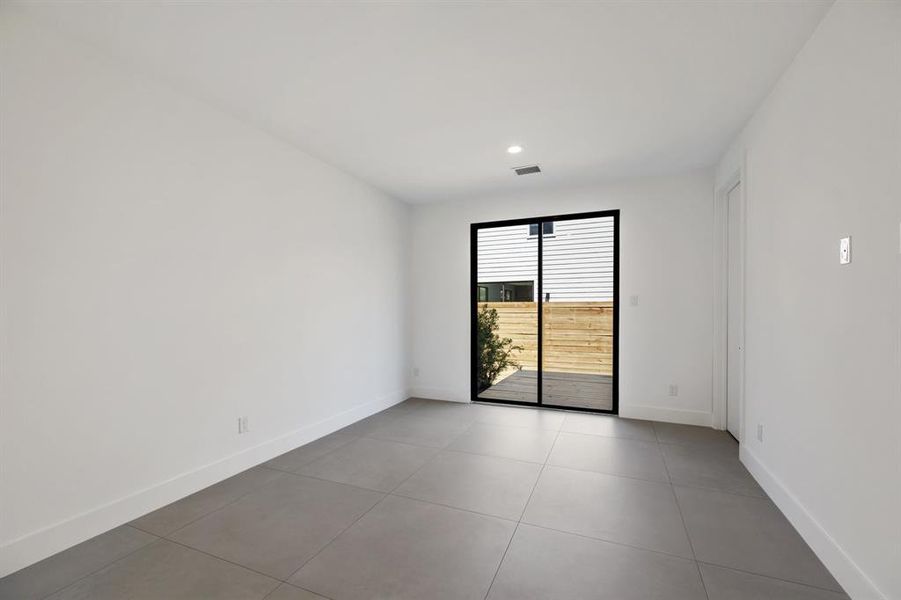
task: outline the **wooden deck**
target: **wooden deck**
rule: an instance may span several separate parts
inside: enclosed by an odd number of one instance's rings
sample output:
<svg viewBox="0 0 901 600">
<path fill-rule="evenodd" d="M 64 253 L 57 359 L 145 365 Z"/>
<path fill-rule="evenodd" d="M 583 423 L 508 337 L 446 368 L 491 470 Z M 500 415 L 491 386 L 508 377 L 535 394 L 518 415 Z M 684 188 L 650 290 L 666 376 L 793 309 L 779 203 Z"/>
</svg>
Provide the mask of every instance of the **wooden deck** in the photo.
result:
<svg viewBox="0 0 901 600">
<path fill-rule="evenodd" d="M 543 389 L 542 400 L 544 404 L 577 408 L 588 408 L 606 410 L 612 410 L 612 376 L 595 374 L 551 372 L 545 371 L 543 375 Z M 537 403 L 537 371 L 520 370 L 514 372 L 481 393 L 478 398 L 488 400 L 505 400 Z"/>
</svg>

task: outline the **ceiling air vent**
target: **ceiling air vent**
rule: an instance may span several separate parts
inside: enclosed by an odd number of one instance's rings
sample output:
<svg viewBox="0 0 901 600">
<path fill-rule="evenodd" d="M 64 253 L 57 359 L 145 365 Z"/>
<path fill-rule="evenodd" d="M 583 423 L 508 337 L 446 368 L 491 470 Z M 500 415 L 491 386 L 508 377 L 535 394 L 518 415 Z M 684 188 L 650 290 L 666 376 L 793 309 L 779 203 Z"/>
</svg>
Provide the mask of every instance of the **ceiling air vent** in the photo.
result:
<svg viewBox="0 0 901 600">
<path fill-rule="evenodd" d="M 520 176 L 525 175 L 536 173 L 540 173 L 542 171 L 538 165 L 531 165 L 529 166 L 523 166 L 514 168 L 515 173 Z"/>
</svg>

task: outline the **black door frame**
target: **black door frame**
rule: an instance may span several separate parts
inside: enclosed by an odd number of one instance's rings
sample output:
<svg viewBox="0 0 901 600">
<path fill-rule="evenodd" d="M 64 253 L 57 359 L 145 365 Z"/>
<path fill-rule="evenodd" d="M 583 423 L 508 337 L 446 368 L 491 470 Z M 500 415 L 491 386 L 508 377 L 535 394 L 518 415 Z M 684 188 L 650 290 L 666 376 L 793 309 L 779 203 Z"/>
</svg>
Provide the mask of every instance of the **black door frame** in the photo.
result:
<svg viewBox="0 0 901 600">
<path fill-rule="evenodd" d="M 611 414 L 618 414 L 619 364 L 619 223 L 620 210 L 611 210 L 475 223 L 470 224 L 470 277 L 471 341 L 470 345 L 471 363 L 471 401 L 486 402 Z M 542 400 L 543 384 L 542 380 L 543 368 L 543 251 L 544 223 L 600 217 L 612 217 L 614 225 L 613 252 L 613 361 L 612 406 L 611 410 L 545 404 Z M 525 225 L 538 223 L 538 237 L 537 326 L 537 394 L 535 403 L 521 401 L 478 398 L 478 358 L 477 354 L 478 308 L 478 230 L 507 226 Z"/>
</svg>

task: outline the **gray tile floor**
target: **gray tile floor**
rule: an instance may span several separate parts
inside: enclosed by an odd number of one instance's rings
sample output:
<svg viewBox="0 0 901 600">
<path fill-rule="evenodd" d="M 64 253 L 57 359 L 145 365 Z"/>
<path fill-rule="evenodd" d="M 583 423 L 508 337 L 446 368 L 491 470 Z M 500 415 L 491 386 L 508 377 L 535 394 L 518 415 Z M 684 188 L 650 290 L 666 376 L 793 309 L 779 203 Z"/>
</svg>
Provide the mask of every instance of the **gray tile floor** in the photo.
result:
<svg viewBox="0 0 901 600">
<path fill-rule="evenodd" d="M 1 599 L 266 599 L 270 600 L 357 599 L 514 599 L 719 600 L 780 599 L 819 600 L 846 598 L 839 586 L 739 462 L 736 444 L 727 434 L 704 428 L 619 419 L 615 417 L 485 405 L 466 405 L 413 399 L 288 453 L 0 580 Z"/>
</svg>

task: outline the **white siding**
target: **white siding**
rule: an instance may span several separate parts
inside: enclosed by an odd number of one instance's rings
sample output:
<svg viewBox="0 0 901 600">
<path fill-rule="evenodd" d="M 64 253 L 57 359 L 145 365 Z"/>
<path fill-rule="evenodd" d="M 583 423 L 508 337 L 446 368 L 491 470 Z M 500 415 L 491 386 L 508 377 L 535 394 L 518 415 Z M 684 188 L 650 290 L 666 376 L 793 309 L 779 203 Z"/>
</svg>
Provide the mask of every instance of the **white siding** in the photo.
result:
<svg viewBox="0 0 901 600">
<path fill-rule="evenodd" d="M 550 301 L 611 301 L 613 297 L 613 252 L 614 222 L 612 217 L 594 218 L 554 222 L 554 234 L 544 236 L 543 284 L 544 294 L 550 294 Z M 537 297 L 537 236 L 529 236 L 529 225 L 481 229 L 478 233 L 478 283 L 525 281 L 533 281 Z"/>
</svg>

